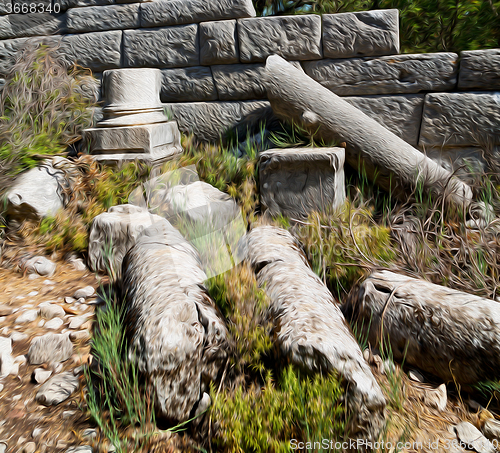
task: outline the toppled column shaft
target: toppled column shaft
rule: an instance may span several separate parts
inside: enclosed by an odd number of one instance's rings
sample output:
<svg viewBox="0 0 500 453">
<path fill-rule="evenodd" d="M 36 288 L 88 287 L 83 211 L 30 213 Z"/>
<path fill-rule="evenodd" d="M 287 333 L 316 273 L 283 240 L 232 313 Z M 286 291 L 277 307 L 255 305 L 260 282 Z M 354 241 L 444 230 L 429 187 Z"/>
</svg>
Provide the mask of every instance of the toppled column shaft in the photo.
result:
<svg viewBox="0 0 500 453">
<path fill-rule="evenodd" d="M 275 113 L 282 118 L 292 120 L 316 133 L 319 138 L 341 142 L 346 142 L 346 161 L 355 168 L 361 163 L 370 178 L 386 190 L 390 189 L 406 202 L 410 191 L 422 184 L 424 189 L 438 196 L 444 196 L 447 201 L 459 206 L 469 204 L 472 198 L 472 191 L 469 187 L 446 170 L 362 112 L 278 56 L 272 56 L 267 59 L 265 83 L 269 100 Z"/>
<path fill-rule="evenodd" d="M 248 236 L 248 258 L 256 274 L 259 285 L 264 286 L 270 300 L 270 310 L 275 326 L 276 337 L 282 354 L 289 358 L 292 363 L 310 372 L 337 372 L 348 381 L 350 385 L 348 403 L 355 414 L 352 421 L 351 435 L 376 440 L 383 425 L 383 410 L 385 406 L 385 399 L 380 388 L 362 354 L 360 348 L 347 325 L 338 305 L 325 285 L 313 272 L 300 248 L 300 244 L 285 230 L 273 227 L 265 226 L 253 229 Z"/>
</svg>

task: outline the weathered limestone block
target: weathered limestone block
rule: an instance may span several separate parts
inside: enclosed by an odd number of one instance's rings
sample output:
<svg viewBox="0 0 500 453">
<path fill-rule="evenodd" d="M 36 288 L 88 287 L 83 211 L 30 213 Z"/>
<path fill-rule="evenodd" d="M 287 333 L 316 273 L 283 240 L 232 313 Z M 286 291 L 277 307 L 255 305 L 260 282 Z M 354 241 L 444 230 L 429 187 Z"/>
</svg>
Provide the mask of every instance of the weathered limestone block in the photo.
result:
<svg viewBox="0 0 500 453">
<path fill-rule="evenodd" d="M 61 7 L 61 11 L 65 11 L 70 8 L 77 7 L 97 6 L 114 4 L 115 0 L 54 0 L 54 3 L 56 3 Z"/>
<path fill-rule="evenodd" d="M 500 49 L 489 49 L 487 50 L 464 51 L 460 53 L 460 64 L 458 84 L 458 88 L 463 89 L 471 89 L 494 90 L 500 91 Z"/>
<path fill-rule="evenodd" d="M 123 42 L 125 66 L 132 67 L 160 67 L 164 68 L 194 66 L 199 65 L 198 24 L 150 29 L 125 30 Z"/>
<path fill-rule="evenodd" d="M 340 60 L 326 60 L 308 62 L 304 62 L 304 70 L 311 77 L 338 95 L 396 94 L 401 93 L 416 93 L 424 91 L 444 91 L 453 89 L 456 85 L 458 56 L 453 53 L 436 53 L 434 54 L 422 54 L 390 56 L 374 58 L 359 58 Z"/>
<path fill-rule="evenodd" d="M 71 372 L 64 372 L 54 376 L 41 386 L 36 394 L 35 399 L 37 402 L 46 406 L 55 406 L 66 400 L 78 389 L 79 383 L 78 376 L 76 376 Z"/>
<path fill-rule="evenodd" d="M 386 404 L 384 396 L 343 316 L 339 307 L 326 286 L 311 269 L 298 241 L 285 230 L 275 227 L 266 226 L 254 228 L 247 237 L 249 261 L 256 272 L 258 284 L 263 286 L 270 300 L 270 312 L 275 324 L 275 338 L 282 354 L 297 366 L 310 372 L 318 372 L 327 373 L 336 371 L 348 381 L 350 396 L 346 399 L 351 406 L 353 417 L 350 436 L 377 439 L 384 422 L 383 410 Z"/>
<path fill-rule="evenodd" d="M 119 278 L 121 275 L 122 262 L 125 255 L 136 242 L 138 238 L 146 228 L 150 227 L 154 223 L 164 221 L 162 217 L 151 214 L 145 209 L 128 204 L 111 207 L 106 213 L 103 213 L 94 218 L 90 229 L 88 253 L 88 264 L 90 269 L 95 272 L 103 272 L 111 270 L 115 278 Z"/>
<path fill-rule="evenodd" d="M 187 24 L 218 20 L 254 17 L 256 14 L 251 0 L 213 0 L 209 1 L 203 0 L 167 0 L 141 4 L 141 27 L 148 27 Z"/>
<path fill-rule="evenodd" d="M 58 334 L 51 333 L 36 337 L 32 340 L 28 351 L 27 358 L 30 365 L 37 365 L 45 363 L 54 363 L 63 362 L 69 359 L 73 353 L 74 349 L 72 344 L 67 334 Z"/>
<path fill-rule="evenodd" d="M 421 94 L 416 94 L 412 95 L 388 95 L 374 96 L 352 97 L 342 98 L 364 113 L 413 146 L 417 146 L 418 144 L 421 121 L 425 95 Z"/>
<path fill-rule="evenodd" d="M 28 38 L 17 38 L 19 39 L 1 40 L 0 43 L 0 76 L 6 76 L 9 72 L 11 68 L 14 64 L 16 60 L 16 53 L 21 50 L 28 40 Z"/>
<path fill-rule="evenodd" d="M 61 32 L 64 28 L 64 16 L 60 15 L 55 15 L 47 13 L 30 13 L 28 14 L 11 14 L 0 17 L 0 39 L 16 38 L 34 36 L 52 35 Z"/>
<path fill-rule="evenodd" d="M 175 121 L 169 121 L 163 110 L 159 96 L 161 84 L 161 73 L 159 69 L 147 68 L 128 68 L 108 71 L 103 74 L 103 80 L 105 88 L 106 104 L 103 110 L 105 119 L 99 122 L 96 127 L 84 131 L 83 138 L 96 160 L 111 164 L 138 159 L 156 165 L 172 158 L 183 151 L 180 142 L 180 134 Z"/>
<path fill-rule="evenodd" d="M 122 291 L 125 300 L 127 333 L 130 344 L 129 358 L 137 363 L 139 371 L 144 373 L 155 394 L 155 408 L 165 418 L 185 421 L 194 412 L 209 384 L 215 380 L 227 357 L 227 329 L 202 283 L 207 277 L 200 268 L 197 251 L 165 220 L 146 230 L 124 259 Z"/>
<path fill-rule="evenodd" d="M 322 58 L 321 39 L 321 17 L 317 15 L 297 15 L 299 16 L 265 17 L 238 20 L 238 33 L 240 49 L 240 62 L 248 63 L 264 62 L 268 56 L 275 54 L 279 55 L 289 60 L 314 60 Z"/>
<path fill-rule="evenodd" d="M 140 4 L 130 4 L 128 5 L 115 5 L 93 6 L 78 8 L 72 8 L 67 11 L 67 27 L 68 31 L 73 33 L 78 32 L 86 32 L 112 30 L 117 29 L 136 28 L 140 26 L 139 9 Z"/>
<path fill-rule="evenodd" d="M 390 341 L 395 360 L 405 360 L 405 364 L 414 366 L 440 377 L 445 381 L 469 384 L 492 379 L 497 375 L 500 364 L 500 306 L 498 302 L 387 271 L 374 272 L 352 293 L 342 307 L 344 314 L 353 321 L 357 321 L 361 331 L 365 330 L 371 345 L 378 347 L 380 342 L 383 322 L 384 342 Z"/>
<path fill-rule="evenodd" d="M 59 52 L 67 64 L 77 63 L 82 66 L 98 72 L 108 69 L 119 68 L 121 60 L 121 51 L 122 31 L 105 31 L 103 32 L 97 32 L 81 34 L 71 34 L 63 36 Z"/>
<path fill-rule="evenodd" d="M 343 204 L 346 196 L 344 170 L 345 152 L 344 148 L 292 148 L 290 149 L 275 149 L 263 151 L 259 155 L 259 176 L 261 203 L 266 210 L 267 208 L 272 216 L 282 215 L 297 219 L 307 218 L 312 211 L 329 211 Z"/>
<path fill-rule="evenodd" d="M 239 54 L 237 42 L 236 20 L 227 20 L 225 21 L 219 21 L 205 22 L 200 24 L 200 63 L 203 65 L 232 64 L 239 62 Z"/>
<path fill-rule="evenodd" d="M 10 0 L 1 0 L 0 3 L 0 15 L 9 14 L 12 12 L 12 1 Z"/>
<path fill-rule="evenodd" d="M 267 96 L 266 89 L 263 81 L 265 74 L 265 64 L 237 64 L 233 65 L 219 65 L 211 67 L 220 100 L 224 101 L 231 100 L 265 99 Z"/>
<path fill-rule="evenodd" d="M 274 112 L 280 117 L 295 121 L 314 132 L 318 138 L 346 143 L 346 160 L 356 170 L 361 162 L 368 177 L 387 190 L 391 190 L 395 195 L 407 201 L 409 193 L 421 182 L 424 189 L 438 196 L 443 196 L 446 201 L 459 206 L 467 205 L 472 198 L 472 191 L 469 187 L 400 138 L 360 111 L 294 67 L 278 56 L 268 58 L 266 66 L 267 73 L 266 84 L 268 96 Z"/>
<path fill-rule="evenodd" d="M 421 146 L 484 146 L 500 144 L 500 92 L 494 93 L 474 93 L 438 93 L 426 95 L 419 144 Z"/>
<path fill-rule="evenodd" d="M 50 161 L 43 162 L 43 164 L 24 173 L 17 179 L 13 187 L 9 189 L 6 195 L 6 214 L 10 222 L 19 223 L 26 219 L 39 220 L 48 216 L 54 216 L 64 205 L 64 199 L 63 192 L 69 186 L 64 172 L 55 168 Z"/>
<path fill-rule="evenodd" d="M 15 13 L 19 12 L 23 13 L 23 4 L 24 6 L 24 13 L 26 14 L 30 14 L 29 11 L 30 6 L 34 3 L 30 0 L 12 0 L 12 4 L 13 12 Z M 47 9 L 52 6 L 52 0 L 39 0 L 41 1 L 36 3 L 40 3 L 44 5 L 45 9 Z"/>
<path fill-rule="evenodd" d="M 347 58 L 363 56 L 372 56 L 391 55 L 399 53 L 400 48 L 399 41 L 399 12 L 396 8 L 387 10 L 380 10 L 323 15 L 323 46 L 325 58 Z"/>
<path fill-rule="evenodd" d="M 179 102 L 202 101 L 210 101 L 217 100 L 218 94 L 214 82 L 211 69 L 208 67 L 196 66 L 198 67 L 167 69 L 162 70 L 162 85 L 160 95 L 161 102 Z"/>
<path fill-rule="evenodd" d="M 251 125 L 256 125 L 261 121 L 273 118 L 273 113 L 268 101 L 247 101 L 245 102 L 207 102 L 173 103 L 164 104 L 167 110 L 177 122 L 180 130 L 186 133 L 192 133 L 199 139 L 205 141 L 213 141 L 218 139 L 222 136 L 229 130 L 240 127 L 244 129 Z M 245 129 L 241 132 L 245 133 Z"/>
</svg>

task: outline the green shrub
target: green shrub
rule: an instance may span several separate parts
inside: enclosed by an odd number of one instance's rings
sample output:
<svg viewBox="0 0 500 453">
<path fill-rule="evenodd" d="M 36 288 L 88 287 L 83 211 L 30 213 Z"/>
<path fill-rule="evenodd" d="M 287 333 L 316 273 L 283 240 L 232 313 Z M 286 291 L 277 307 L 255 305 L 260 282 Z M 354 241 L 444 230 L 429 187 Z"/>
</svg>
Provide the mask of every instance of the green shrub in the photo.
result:
<svg viewBox="0 0 500 453">
<path fill-rule="evenodd" d="M 284 370 L 277 386 L 269 371 L 263 388 L 254 386 L 245 392 L 241 386 L 233 392 L 224 390 L 218 394 L 212 386 L 211 397 L 214 402 L 212 409 L 212 418 L 218 425 L 213 442 L 217 447 L 217 451 L 244 453 L 254 452 L 283 453 L 290 451 L 292 438 L 299 442 L 320 442 L 324 439 L 340 440 L 346 437 L 346 416 L 344 407 L 341 402 L 342 389 L 335 375 L 326 376 L 316 375 L 312 378 L 303 376 L 291 366 Z M 311 445 L 302 451 L 318 452 L 325 451 L 333 452 L 338 450 L 323 449 L 323 445 Z"/>
</svg>

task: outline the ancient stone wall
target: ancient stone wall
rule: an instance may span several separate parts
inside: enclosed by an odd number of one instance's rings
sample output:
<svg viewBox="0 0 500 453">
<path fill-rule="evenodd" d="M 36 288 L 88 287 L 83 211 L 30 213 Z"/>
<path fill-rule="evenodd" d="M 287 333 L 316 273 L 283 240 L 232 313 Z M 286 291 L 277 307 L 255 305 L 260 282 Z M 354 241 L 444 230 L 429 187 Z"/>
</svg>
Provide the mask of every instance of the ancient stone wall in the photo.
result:
<svg viewBox="0 0 500 453">
<path fill-rule="evenodd" d="M 157 67 L 163 72 L 161 99 L 183 131 L 191 131 L 204 139 L 215 139 L 227 129 L 238 125 L 242 128 L 259 119 L 273 117 L 262 82 L 266 57 L 277 53 L 302 68 L 306 73 L 375 119 L 408 142 L 444 162 L 453 157 L 473 156 L 474 165 L 484 165 L 482 157 L 492 157 L 500 147 L 500 49 L 451 53 L 399 55 L 399 23 L 397 10 L 382 10 L 353 13 L 275 17 L 256 17 L 251 0 L 163 0 L 151 2 L 131 2 L 117 0 L 0 0 L 0 81 L 15 61 L 16 54 L 29 40 L 57 45 L 62 58 L 92 69 L 99 80 L 103 70 L 124 67 Z"/>
</svg>

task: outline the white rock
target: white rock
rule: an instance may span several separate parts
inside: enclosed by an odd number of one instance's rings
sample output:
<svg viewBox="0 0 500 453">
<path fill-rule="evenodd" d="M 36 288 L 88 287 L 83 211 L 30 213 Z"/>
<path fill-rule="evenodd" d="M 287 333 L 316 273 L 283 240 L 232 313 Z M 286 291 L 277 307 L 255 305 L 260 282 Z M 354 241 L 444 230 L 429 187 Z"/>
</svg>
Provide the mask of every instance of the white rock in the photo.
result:
<svg viewBox="0 0 500 453">
<path fill-rule="evenodd" d="M 409 378 L 413 381 L 422 383 L 426 381 L 425 380 L 423 376 L 419 371 L 415 370 L 410 370 L 408 374 Z"/>
<path fill-rule="evenodd" d="M 69 260 L 70 264 L 73 266 L 74 270 L 82 272 L 87 270 L 87 268 L 84 262 L 81 258 L 73 258 Z"/>
<path fill-rule="evenodd" d="M 0 453 L 6 453 L 7 449 L 7 443 L 3 442 L 0 442 Z"/>
<path fill-rule="evenodd" d="M 55 282 L 51 280 L 47 279 L 45 280 L 44 280 L 43 284 L 48 286 L 55 285 Z"/>
<path fill-rule="evenodd" d="M 482 428 L 482 431 L 485 436 L 490 440 L 496 440 L 496 441 L 500 440 L 500 421 L 499 421 L 495 419 L 487 419 L 484 424 Z"/>
<path fill-rule="evenodd" d="M 76 299 L 84 298 L 85 299 L 92 297 L 95 293 L 95 289 L 91 286 L 87 286 L 76 291 L 73 297 Z"/>
<path fill-rule="evenodd" d="M 47 329 L 56 330 L 60 328 L 64 323 L 63 319 L 59 318 L 54 318 L 47 322 L 46 323 L 44 327 Z"/>
<path fill-rule="evenodd" d="M 475 426 L 468 422 L 462 422 L 455 426 L 454 429 L 457 434 L 458 438 L 462 444 L 462 447 L 468 450 L 473 450 L 479 453 L 495 453 L 495 449 L 493 446 L 482 434 Z"/>
<path fill-rule="evenodd" d="M 44 304 L 40 304 L 40 310 L 39 312 L 40 316 L 48 320 L 52 319 L 56 317 L 64 317 L 65 313 L 64 309 L 60 306 L 55 304 L 51 304 L 43 303 Z"/>
<path fill-rule="evenodd" d="M 21 453 L 34 453 L 36 450 L 36 444 L 33 442 L 29 442 L 25 443 L 21 450 Z"/>
<path fill-rule="evenodd" d="M 70 322 L 69 324 L 69 328 L 72 329 L 77 329 L 81 327 L 87 320 L 87 317 L 81 316 L 74 316 L 76 317 L 72 317 Z"/>
<path fill-rule="evenodd" d="M 77 447 L 72 447 L 67 450 L 66 453 L 93 453 L 93 450 L 91 446 L 79 446 Z"/>
<path fill-rule="evenodd" d="M 3 384 L 0 384 L 0 392 L 3 390 L 4 386 Z M 1 443 L 0 446 L 1 448 Z"/>
<path fill-rule="evenodd" d="M 38 310 L 36 309 L 33 309 L 29 310 L 25 310 L 21 315 L 16 318 L 15 322 L 16 324 L 20 324 L 32 322 L 36 320 L 38 316 Z"/>
<path fill-rule="evenodd" d="M 39 321 L 38 326 L 39 327 L 44 327 L 44 326 L 46 322 L 43 318 L 42 320 Z"/>
<path fill-rule="evenodd" d="M 34 280 L 40 278 L 40 275 L 36 274 L 29 274 L 28 277 L 29 280 Z"/>
<path fill-rule="evenodd" d="M 36 368 L 34 371 L 32 376 L 34 381 L 38 383 L 38 384 L 42 384 L 46 382 L 50 377 L 52 375 L 52 371 L 50 370 L 46 370 L 42 368 Z"/>
<path fill-rule="evenodd" d="M 22 366 L 26 364 L 27 363 L 27 359 L 25 355 L 19 355 L 14 358 L 14 362 L 20 366 Z"/>
<path fill-rule="evenodd" d="M 43 433 L 44 432 L 43 429 L 37 427 L 37 428 L 34 429 L 32 433 L 32 437 L 35 438 L 40 437 Z"/>
<path fill-rule="evenodd" d="M 57 375 L 49 379 L 39 390 L 35 398 L 37 402 L 47 406 L 56 405 L 68 399 L 78 388 L 78 378 L 68 371 Z"/>
<path fill-rule="evenodd" d="M 28 260 L 21 264 L 22 269 L 29 274 L 34 275 L 46 276 L 51 277 L 55 272 L 57 267 L 55 263 L 47 258 L 43 256 L 37 256 Z"/>
<path fill-rule="evenodd" d="M 87 341 L 91 338 L 89 330 L 80 330 L 82 331 L 72 332 L 70 334 L 70 339 L 73 341 Z"/>
<path fill-rule="evenodd" d="M 5 321 L 6 317 L 0 317 L 0 323 L 3 323 Z"/>
<path fill-rule="evenodd" d="M 58 334 L 50 333 L 37 337 L 32 340 L 28 353 L 28 360 L 30 364 L 35 365 L 47 362 L 61 362 L 70 358 L 73 353 L 73 345 L 66 334 Z"/>
<path fill-rule="evenodd" d="M 4 377 L 14 373 L 16 370 L 16 365 L 12 356 L 12 343 L 10 338 L 0 337 L 0 377 Z"/>
<path fill-rule="evenodd" d="M 72 297 L 67 296 L 67 297 L 64 298 L 65 303 L 71 304 L 75 302 L 77 300 Z"/>
<path fill-rule="evenodd" d="M 32 291 L 26 296 L 30 297 L 34 297 L 38 295 L 40 293 L 37 291 Z"/>
</svg>

